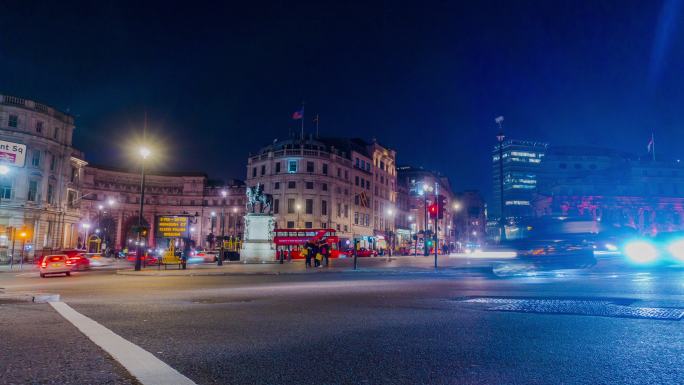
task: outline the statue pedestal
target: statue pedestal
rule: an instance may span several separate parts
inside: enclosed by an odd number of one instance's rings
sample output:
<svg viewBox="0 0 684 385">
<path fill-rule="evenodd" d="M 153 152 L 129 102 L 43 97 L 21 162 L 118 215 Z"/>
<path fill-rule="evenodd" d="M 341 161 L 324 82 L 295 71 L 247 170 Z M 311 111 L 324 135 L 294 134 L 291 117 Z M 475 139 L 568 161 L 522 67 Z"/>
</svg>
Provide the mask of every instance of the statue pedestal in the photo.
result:
<svg viewBox="0 0 684 385">
<path fill-rule="evenodd" d="M 263 263 L 275 261 L 275 248 L 272 242 L 273 231 L 275 224 L 275 220 L 273 216 L 269 214 L 250 213 L 244 216 L 245 222 L 244 240 L 240 252 L 240 260 L 244 263 Z"/>
</svg>

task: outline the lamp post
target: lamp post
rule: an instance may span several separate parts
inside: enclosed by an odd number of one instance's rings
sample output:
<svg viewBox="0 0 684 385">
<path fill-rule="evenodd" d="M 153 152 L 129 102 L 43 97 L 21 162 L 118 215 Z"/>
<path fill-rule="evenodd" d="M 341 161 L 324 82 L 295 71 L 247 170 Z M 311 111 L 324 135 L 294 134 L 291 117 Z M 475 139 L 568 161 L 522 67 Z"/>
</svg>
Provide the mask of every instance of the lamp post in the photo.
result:
<svg viewBox="0 0 684 385">
<path fill-rule="evenodd" d="M 234 222 L 234 236 L 237 240 L 237 227 L 238 217 L 237 212 L 238 214 L 238 209 L 237 207 L 233 207 L 233 212 L 235 217 Z"/>
<path fill-rule="evenodd" d="M 216 214 L 215 210 L 210 213 L 210 221 L 211 225 L 209 237 L 209 247 L 213 249 L 214 244 L 213 244 L 215 239 L 214 232 Z"/>
<path fill-rule="evenodd" d="M 408 220 L 409 220 L 409 224 L 411 231 L 414 234 L 410 234 L 411 238 L 411 243 L 415 244 L 414 245 L 414 256 L 417 256 L 417 230 L 416 223 L 413 222 L 413 216 L 409 215 Z M 410 248 L 408 254 L 409 256 L 410 254 Z"/>
<path fill-rule="evenodd" d="M 431 186 L 424 182 L 421 193 L 422 193 L 424 200 L 424 227 L 423 231 L 424 249 L 424 255 L 427 257 L 429 254 L 429 249 L 427 243 L 428 220 L 427 203 L 427 196 L 428 192 L 432 190 Z"/>
<path fill-rule="evenodd" d="M 389 260 L 392 254 L 392 238 L 390 222 L 391 218 L 393 218 L 393 211 L 390 207 L 386 212 L 385 227 L 385 233 L 388 252 L 388 253 L 387 257 L 389 262 Z"/>
<path fill-rule="evenodd" d="M 222 190 L 221 195 L 223 199 L 222 202 L 221 221 L 220 226 L 221 224 L 221 239 L 220 254 L 217 260 L 217 266 L 223 266 L 224 248 L 225 226 L 225 199 L 228 193 L 224 190 Z"/>
<path fill-rule="evenodd" d="M 141 237 L 142 233 L 143 219 L 144 199 L 145 191 L 145 163 L 146 159 L 150 156 L 151 152 L 147 147 L 141 147 L 139 150 L 139 154 L 141 157 L 141 176 L 140 199 L 140 204 L 138 220 L 138 237 L 137 248 L 135 266 L 135 271 L 141 271 L 142 259 L 143 247 L 141 246 L 142 242 Z"/>
<path fill-rule="evenodd" d="M 297 228 L 300 228 L 300 216 L 301 206 L 298 202 L 295 207 L 296 208 L 297 216 Z"/>
<path fill-rule="evenodd" d="M 84 230 L 84 247 L 87 253 L 88 251 L 88 239 L 90 224 L 88 223 L 84 223 L 81 225 Z"/>
<path fill-rule="evenodd" d="M 504 186 L 503 163 L 503 144 L 505 137 L 503 130 L 502 124 L 504 119 L 503 116 L 498 116 L 495 120 L 499 127 L 500 131 L 496 137 L 498 142 L 499 162 L 499 175 L 500 209 L 500 241 L 504 241 L 506 237 L 505 230 L 505 213 Z"/>
<path fill-rule="evenodd" d="M 24 269 L 23 268 L 24 255 L 26 238 L 27 238 L 28 234 L 27 231 L 21 231 L 19 234 L 20 238 L 22 239 L 22 243 L 20 257 L 20 270 Z"/>
<path fill-rule="evenodd" d="M 460 239 L 456 238 L 456 231 L 459 229 L 455 226 L 456 224 L 456 219 L 458 218 L 457 214 L 461 209 L 462 207 L 461 203 L 457 202 L 453 202 L 452 205 L 452 209 L 454 213 L 454 219 L 451 221 L 454 226 L 454 239 L 458 244 Z M 447 228 L 451 229 L 451 224 Z M 451 231 L 450 229 L 450 234 L 451 236 Z"/>
</svg>

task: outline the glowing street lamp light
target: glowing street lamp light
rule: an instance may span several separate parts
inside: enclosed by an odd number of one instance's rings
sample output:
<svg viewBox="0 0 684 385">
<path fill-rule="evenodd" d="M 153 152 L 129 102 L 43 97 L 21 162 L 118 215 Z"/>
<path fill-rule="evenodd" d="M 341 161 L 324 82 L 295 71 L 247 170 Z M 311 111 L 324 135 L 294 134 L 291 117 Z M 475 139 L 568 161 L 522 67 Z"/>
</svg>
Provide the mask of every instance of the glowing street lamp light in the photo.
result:
<svg viewBox="0 0 684 385">
<path fill-rule="evenodd" d="M 151 155 L 151 150 L 145 146 L 139 147 L 139 154 L 142 158 L 141 165 L 141 177 L 140 200 L 140 206 L 138 220 L 138 240 L 140 244 L 141 239 L 143 223 L 144 198 L 145 182 L 145 162 L 147 158 Z M 136 272 L 141 270 L 142 262 L 142 256 L 143 252 L 142 248 L 138 244 L 136 255 L 135 268 Z"/>
<path fill-rule="evenodd" d="M 0 175 L 6 175 L 10 172 L 10 168 L 6 165 L 2 164 L 0 166 Z"/>
</svg>

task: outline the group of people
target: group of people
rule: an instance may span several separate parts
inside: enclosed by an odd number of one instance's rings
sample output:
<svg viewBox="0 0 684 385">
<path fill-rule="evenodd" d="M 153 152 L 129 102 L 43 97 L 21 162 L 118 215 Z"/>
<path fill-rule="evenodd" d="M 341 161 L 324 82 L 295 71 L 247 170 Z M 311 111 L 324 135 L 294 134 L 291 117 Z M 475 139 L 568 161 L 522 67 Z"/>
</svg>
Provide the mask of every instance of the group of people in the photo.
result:
<svg viewBox="0 0 684 385">
<path fill-rule="evenodd" d="M 314 267 L 318 268 L 324 265 L 327 267 L 329 264 L 330 251 L 330 247 L 326 242 L 322 242 L 318 244 L 314 243 L 308 243 L 301 249 L 301 253 L 305 259 L 305 264 L 307 268 L 312 266 L 312 261 L 313 259 Z"/>
</svg>

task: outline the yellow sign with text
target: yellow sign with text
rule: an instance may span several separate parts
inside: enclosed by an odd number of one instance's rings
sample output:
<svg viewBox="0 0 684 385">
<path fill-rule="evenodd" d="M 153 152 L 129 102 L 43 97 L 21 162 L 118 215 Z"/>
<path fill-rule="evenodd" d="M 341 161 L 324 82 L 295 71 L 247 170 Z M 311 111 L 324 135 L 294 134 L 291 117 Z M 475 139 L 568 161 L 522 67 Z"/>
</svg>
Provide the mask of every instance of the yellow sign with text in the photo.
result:
<svg viewBox="0 0 684 385">
<path fill-rule="evenodd" d="M 157 238 L 189 238 L 189 230 L 190 224 L 189 217 L 185 216 L 157 216 L 155 233 Z"/>
</svg>

